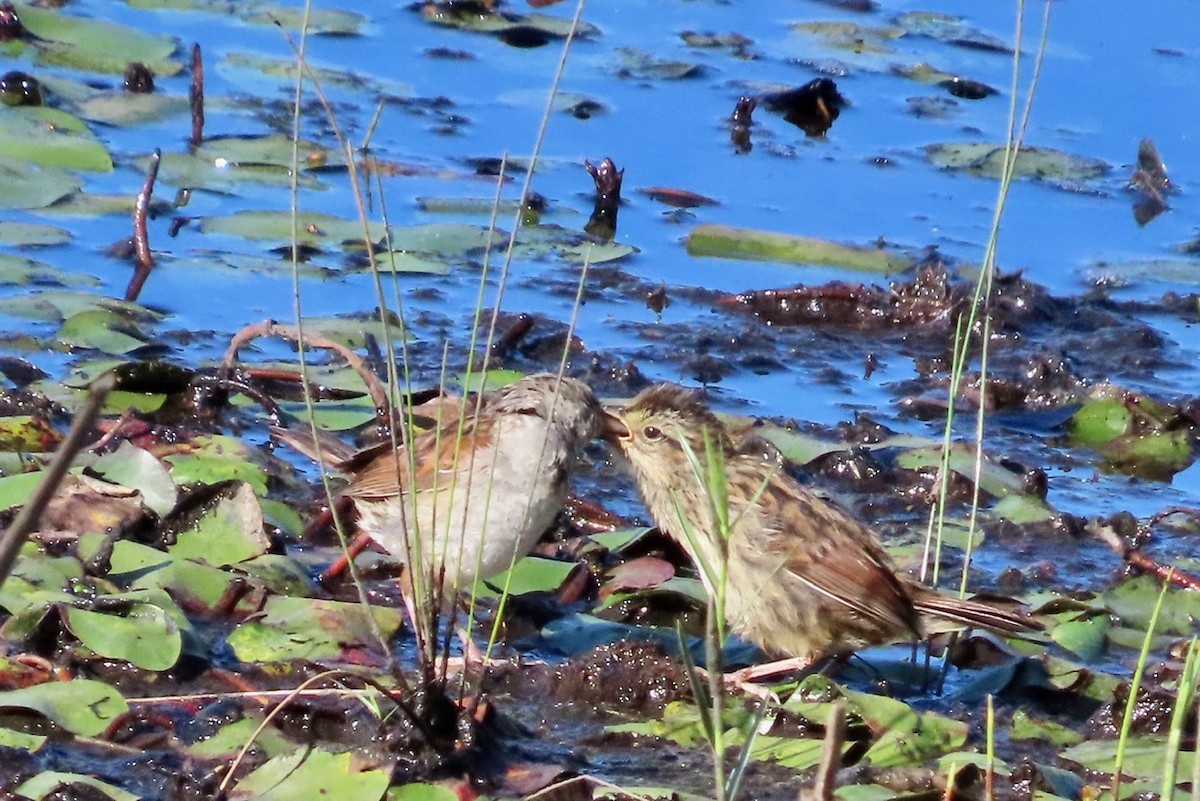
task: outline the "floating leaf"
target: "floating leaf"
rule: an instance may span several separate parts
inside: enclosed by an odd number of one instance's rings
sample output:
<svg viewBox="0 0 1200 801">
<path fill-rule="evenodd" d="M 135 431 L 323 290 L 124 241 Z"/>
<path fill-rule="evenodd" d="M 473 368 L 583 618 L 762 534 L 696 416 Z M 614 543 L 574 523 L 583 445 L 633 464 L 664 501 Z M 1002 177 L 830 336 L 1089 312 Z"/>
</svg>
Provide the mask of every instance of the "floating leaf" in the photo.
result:
<svg viewBox="0 0 1200 801">
<path fill-rule="evenodd" d="M 275 240 L 283 242 L 291 242 L 294 229 L 297 243 L 313 246 L 329 245 L 340 246 L 344 243 L 361 243 L 364 232 L 362 224 L 357 221 L 314 212 L 302 212 L 297 215 L 294 228 L 291 213 L 285 212 L 244 210 L 222 217 L 205 217 L 201 224 L 201 231 L 211 234 L 216 233 L 240 236 L 252 240 Z M 373 225 L 368 232 L 373 240 L 382 236 L 382 227 Z"/>
<path fill-rule="evenodd" d="M 299 73 L 298 65 L 295 59 L 274 58 L 246 52 L 231 52 L 224 55 L 217 67 L 217 72 L 233 83 L 260 85 L 264 78 L 273 79 L 290 87 L 294 84 Z M 408 97 L 414 94 L 410 85 L 396 81 L 372 77 L 349 70 L 341 70 L 318 67 L 310 63 L 303 69 L 307 81 L 309 74 L 327 90 L 331 87 L 360 91 L 367 94 L 373 99 L 381 96 Z M 318 15 L 321 10 L 313 9 Z"/>
<path fill-rule="evenodd" d="M 267 483 L 266 472 L 261 466 L 251 461 L 248 446 L 235 438 L 217 435 L 195 437 L 191 443 L 191 451 L 169 455 L 163 458 L 171 467 L 171 475 L 176 484 L 182 486 L 193 484 L 215 484 L 230 480 L 242 481 L 251 485 L 259 496 L 266 495 Z"/>
<path fill-rule="evenodd" d="M 174 556 L 216 566 L 228 566 L 265 554 L 271 543 L 263 531 L 262 511 L 255 494 L 249 484 L 239 483 L 231 494 L 221 494 L 211 506 L 195 521 L 191 530 L 180 533 L 175 544 L 168 551 Z"/>
<path fill-rule="evenodd" d="M 473 590 L 473 596 L 494 598 L 507 588 L 508 594 L 517 595 L 536 591 L 551 592 L 558 589 L 576 567 L 576 563 L 530 556 L 519 560 L 510 570 L 485 580 L 478 580 Z"/>
<path fill-rule="evenodd" d="M 1121 767 L 1122 774 L 1138 778 L 1161 779 L 1167 739 L 1166 735 L 1136 735 L 1128 738 Z M 1111 775 L 1116 766 L 1116 741 L 1096 739 L 1080 743 L 1066 749 L 1059 754 L 1060 759 L 1077 763 L 1091 770 Z M 1191 751 L 1180 751 L 1178 755 L 1177 776 L 1191 776 L 1196 755 Z"/>
<path fill-rule="evenodd" d="M 26 106 L 13 108 L 0 105 L 0 154 L 34 163 L 44 167 L 61 168 L 107 173 L 113 169 L 113 162 L 106 148 L 82 120 L 61 110 L 45 107 Z"/>
<path fill-rule="evenodd" d="M 101 656 L 126 661 L 133 665 L 147 670 L 162 671 L 174 666 L 181 652 L 181 632 L 161 608 L 148 604 L 134 604 L 124 616 L 100 613 L 73 607 L 65 608 L 65 620 L 68 627 L 82 644 Z"/>
<path fill-rule="evenodd" d="M 1100 596 L 1109 610 L 1117 617 L 1124 626 L 1145 632 L 1161 592 L 1157 579 L 1149 576 L 1140 576 L 1124 582 Z M 1192 592 L 1170 592 L 1164 597 L 1156 631 L 1160 634 L 1187 635 L 1194 633 L 1196 622 L 1200 620 L 1200 594 Z"/>
<path fill-rule="evenodd" d="M 830 265 L 855 270 L 883 273 L 898 273 L 910 267 L 913 261 L 905 256 L 876 248 L 851 247 L 819 239 L 715 224 L 700 224 L 688 236 L 686 242 L 687 252 L 693 256 Z"/>
<path fill-rule="evenodd" d="M 39 60 L 85 70 L 121 75 L 130 61 L 145 63 L 157 76 L 170 76 L 179 72 L 182 65 L 169 59 L 176 49 L 176 41 L 168 36 L 145 33 L 136 29 L 94 17 L 80 17 L 53 10 L 25 5 L 20 9 L 20 19 L 29 31 L 40 40 L 37 44 Z"/>
<path fill-rule="evenodd" d="M 237 782 L 232 791 L 236 797 L 252 797 L 261 801 L 289 801 L 293 799 L 318 798 L 328 801 L 366 801 L 380 798 L 388 787 L 391 772 L 390 768 L 361 770 L 361 760 L 349 752 L 335 754 L 318 748 L 303 749 L 270 760 Z"/>
<path fill-rule="evenodd" d="M 442 262 L 424 258 L 402 251 L 382 251 L 375 254 L 375 265 L 381 272 L 404 273 L 415 273 L 435 275 L 445 275 L 450 273 L 450 265 Z"/>
<path fill-rule="evenodd" d="M 485 249 L 506 243 L 507 236 L 498 230 L 458 223 L 440 223 L 433 224 L 391 228 L 389 242 L 394 251 L 423 255 L 430 258 L 445 260 L 464 257 L 470 254 L 482 254 Z"/>
<path fill-rule="evenodd" d="M 92 466 L 92 470 L 111 482 L 140 491 L 146 506 L 160 517 L 166 516 L 175 506 L 177 495 L 176 487 L 168 471 L 161 461 L 145 450 L 123 440 L 116 451 L 102 455 Z"/>
<path fill-rule="evenodd" d="M 81 185 L 80 180 L 65 170 L 47 168 L 28 162 L 0 163 L 0 209 L 37 209 L 46 207 L 78 191 Z"/>
<path fill-rule="evenodd" d="M 148 343 L 131 319 L 119 312 L 109 309 L 96 309 L 80 312 L 66 319 L 58 331 L 57 337 L 59 341 L 71 347 L 92 348 L 110 354 L 125 354 L 144 346 Z"/>
<path fill-rule="evenodd" d="M 114 801 L 139 801 L 139 796 L 89 775 L 77 773 L 57 771 L 43 771 L 22 783 L 15 791 L 20 797 L 33 799 L 56 798 L 66 794 L 76 797 L 86 794 L 76 789 L 68 789 L 71 785 L 80 784 L 91 788 L 88 797 L 94 798 L 96 793 L 106 796 Z"/>
<path fill-rule="evenodd" d="M 347 658 L 347 651 L 376 643 L 363 608 L 360 604 L 298 597 L 270 596 L 260 617 L 240 625 L 229 635 L 228 643 L 240 660 L 247 662 L 267 662 L 298 659 L 311 660 L 334 660 Z M 402 616 L 399 610 L 372 606 L 371 610 L 386 640 L 399 628 Z"/>
<path fill-rule="evenodd" d="M 1128 393 L 1109 384 L 1092 388 L 1089 399 L 1071 418 L 1070 426 L 1072 441 L 1098 450 L 1110 466 L 1118 470 L 1153 479 L 1167 480 L 1176 473 L 1186 468 L 1193 460 L 1193 441 L 1188 420 L 1175 409 L 1145 396 Z"/>
<path fill-rule="evenodd" d="M 263 25 L 280 25 L 286 28 L 298 29 L 303 21 L 307 20 L 309 33 L 351 36 L 359 34 L 367 19 L 359 13 L 335 9 L 313 8 L 306 13 L 301 9 L 263 0 L 240 0 L 236 3 L 231 3 L 226 0 L 125 0 L 131 7 L 147 9 L 171 9 L 232 16 L 244 22 Z"/>
<path fill-rule="evenodd" d="M 238 577 L 228 571 L 179 558 L 148 546 L 121 539 L 113 544 L 109 578 L 135 591 L 147 591 L 164 590 L 190 609 L 212 612 L 228 590 L 229 586 Z"/>
<path fill-rule="evenodd" d="M 647 80 L 676 80 L 702 77 L 706 69 L 697 63 L 678 60 L 660 59 L 645 51 L 630 47 L 622 47 L 617 50 L 619 57 L 617 72 L 619 76 Z"/>
<path fill-rule="evenodd" d="M 1111 166 L 1099 159 L 1069 154 L 1046 147 L 1025 146 L 1021 148 L 1014 167 L 1014 178 L 1026 177 L 1051 180 L 1059 182 L 1085 182 L 1109 174 Z M 925 148 L 926 155 L 932 163 L 944 169 L 958 170 L 982 177 L 1001 178 L 1005 156 L 1004 145 L 985 143 L 955 142 L 931 145 Z"/>
<path fill-rule="evenodd" d="M 108 125 L 129 127 L 169 118 L 173 116 L 188 113 L 190 107 L 187 98 L 157 92 L 153 93 L 119 91 L 97 94 L 77 104 L 76 110 L 81 117 Z"/>
<path fill-rule="evenodd" d="M 253 739 L 255 749 L 269 757 L 274 757 L 284 753 L 290 753 L 295 750 L 296 744 L 288 740 L 276 727 L 268 726 L 259 730 L 261 719 L 251 715 L 222 726 L 212 736 L 203 737 L 186 747 L 187 752 L 202 759 L 213 760 L 235 756 L 245 744 Z"/>
<path fill-rule="evenodd" d="M 72 733 L 88 736 L 98 736 L 120 715 L 128 711 L 128 704 L 118 691 L 110 685 L 99 681 L 82 679 L 60 682 L 52 682 L 0 693 L 0 708 L 31 710 L 40 714 Z"/>
<path fill-rule="evenodd" d="M 0 243 L 24 247 L 56 245 L 64 244 L 70 241 L 72 235 L 68 230 L 40 223 L 4 221 L 0 221 Z"/>
</svg>

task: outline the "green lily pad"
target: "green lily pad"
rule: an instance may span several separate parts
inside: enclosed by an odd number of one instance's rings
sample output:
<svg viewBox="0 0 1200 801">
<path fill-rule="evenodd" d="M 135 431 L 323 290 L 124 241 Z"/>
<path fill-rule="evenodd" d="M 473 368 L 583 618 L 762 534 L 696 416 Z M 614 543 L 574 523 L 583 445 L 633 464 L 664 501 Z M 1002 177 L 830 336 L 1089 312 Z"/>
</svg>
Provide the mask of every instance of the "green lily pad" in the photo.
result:
<svg viewBox="0 0 1200 801">
<path fill-rule="evenodd" d="M 254 491 L 249 484 L 240 483 L 230 495 L 223 495 L 196 520 L 191 530 L 180 533 L 175 544 L 168 549 L 173 556 L 216 566 L 226 566 L 236 564 L 264 554 L 271 544 L 263 529 L 262 511 Z"/>
<path fill-rule="evenodd" d="M 71 235 L 70 231 L 54 226 L 39 223 L 4 221 L 0 221 L 0 243 L 24 247 L 57 245 L 64 244 L 70 241 Z"/>
<path fill-rule="evenodd" d="M 1126 581 L 1100 596 L 1107 607 L 1120 621 L 1124 626 L 1139 629 L 1144 633 L 1149 624 L 1153 610 L 1158 600 L 1161 588 L 1155 578 L 1148 576 L 1140 576 Z M 1200 594 L 1186 591 L 1169 591 L 1164 597 L 1156 631 L 1163 634 L 1186 635 L 1194 633 L 1196 621 L 1200 620 Z"/>
<path fill-rule="evenodd" d="M 13 748 L 32 753 L 37 752 L 48 738 L 43 735 L 37 735 L 6 728 L 0 728 L 0 747 Z"/>
<path fill-rule="evenodd" d="M 217 233 L 239 236 L 252 240 L 276 240 L 282 242 L 291 242 L 293 235 L 293 222 L 291 214 L 287 212 L 244 210 L 222 217 L 205 217 L 201 224 L 201 230 L 206 233 Z M 319 213 L 305 212 L 297 215 L 295 226 L 295 236 L 298 243 L 313 246 L 329 245 L 340 246 L 345 243 L 360 244 L 365 230 L 359 221 Z M 382 236 L 382 227 L 371 225 L 369 234 L 374 240 Z"/>
<path fill-rule="evenodd" d="M 190 107 L 188 98 L 160 93 L 135 93 L 122 91 L 97 94 L 77 104 L 76 110 L 82 118 L 118 127 L 130 127 L 189 113 Z"/>
<path fill-rule="evenodd" d="M 1102 160 L 1071 154 L 1045 147 L 1026 146 L 1021 148 L 1014 167 L 1014 177 L 1046 179 L 1062 183 L 1085 182 L 1107 175 L 1112 167 Z M 1005 156 L 1005 146 L 989 143 L 965 142 L 933 144 L 925 148 L 927 158 L 935 165 L 944 169 L 955 170 L 982 177 L 1001 178 Z"/>
<path fill-rule="evenodd" d="M 228 643 L 240 660 L 248 662 L 268 662 L 298 659 L 311 660 L 336 660 L 350 658 L 350 653 L 376 644 L 362 606 L 358 604 L 289 596 L 270 596 L 261 615 L 252 621 L 240 624 L 229 636 Z M 401 611 L 389 608 L 372 607 L 372 612 L 386 640 L 393 635 L 403 621 Z M 362 659 L 361 653 L 353 658 Z"/>
<path fill-rule="evenodd" d="M 1152 735 L 1131 736 L 1126 743 L 1121 773 L 1136 778 L 1161 779 L 1167 741 L 1166 736 Z M 1117 744 L 1115 740 L 1090 740 L 1067 748 L 1059 754 L 1061 759 L 1080 764 L 1092 770 L 1111 775 L 1116 765 Z M 1190 751 L 1180 751 L 1177 770 L 1180 777 L 1186 777 L 1192 774 L 1195 753 Z"/>
<path fill-rule="evenodd" d="M 260 86 L 264 78 L 273 79 L 290 87 L 294 84 L 299 73 L 297 61 L 293 59 L 274 58 L 246 52 L 231 52 L 224 55 L 217 66 L 217 72 L 231 82 L 243 84 L 251 83 L 255 86 Z M 310 73 L 327 90 L 331 87 L 360 91 L 369 95 L 372 99 L 382 96 L 409 97 L 414 94 L 411 86 L 401 82 L 362 75 L 350 70 L 341 70 L 318 67 L 310 63 L 304 71 L 307 80 Z"/>
<path fill-rule="evenodd" d="M 78 790 L 65 791 L 61 788 L 80 783 L 91 788 L 93 793 L 98 793 L 115 801 L 138 801 L 139 797 L 114 785 L 85 774 L 57 771 L 44 771 L 24 781 L 15 791 L 23 798 L 37 799 L 55 797 L 64 792 L 80 795 Z"/>
<path fill-rule="evenodd" d="M 128 703 L 112 685 L 98 681 L 83 679 L 61 682 L 51 682 L 15 690 L 0 692 L 0 708 L 24 709 L 39 713 L 70 732 L 86 736 L 95 736 L 101 733 L 119 716 L 128 711 Z"/>
<path fill-rule="evenodd" d="M 132 7 L 146 9 L 169 9 L 232 16 L 246 23 L 265 25 L 279 25 L 289 29 L 297 30 L 306 18 L 303 10 L 293 6 L 287 6 L 265 0 L 241 0 L 232 4 L 225 0 L 125 0 Z M 367 19 L 358 13 L 336 9 L 312 8 L 307 16 L 309 33 L 349 36 L 358 35 Z"/>
<path fill-rule="evenodd" d="M 1072 440 L 1078 444 L 1098 450 L 1113 469 L 1149 478 L 1166 479 L 1190 465 L 1193 459 L 1193 441 L 1187 421 L 1175 409 L 1145 396 L 1134 395 L 1111 385 L 1102 385 L 1092 389 L 1089 400 L 1071 417 L 1070 428 Z"/>
<path fill-rule="evenodd" d="M 582 233 L 556 225 L 525 226 L 519 231 L 518 240 L 514 250 L 514 258 L 549 261 L 563 261 L 575 264 L 597 264 L 619 260 L 638 252 L 636 247 L 615 242 L 600 242 Z"/>
<path fill-rule="evenodd" d="M 219 435 L 194 437 L 191 452 L 167 455 L 164 459 L 171 467 L 171 475 L 177 485 L 184 486 L 195 484 L 214 484 L 230 480 L 242 481 L 250 485 L 260 497 L 266 495 L 267 485 L 266 470 L 251 460 L 249 448 L 238 439 Z"/>
<path fill-rule="evenodd" d="M 85 122 L 64 111 L 47 107 L 22 106 L 14 108 L 0 105 L 0 154 L 34 163 L 44 167 L 80 170 L 95 172 L 110 172 L 114 167 L 107 149 L 91 131 Z"/>
<path fill-rule="evenodd" d="M 701 224 L 692 230 L 685 241 L 688 254 L 695 256 L 805 264 L 829 265 L 853 270 L 882 273 L 899 273 L 911 266 L 912 261 L 909 257 L 876 248 L 853 247 L 814 238 L 715 224 Z"/>
<path fill-rule="evenodd" d="M 65 620 L 68 627 L 80 642 L 100 656 L 123 660 L 143 669 L 157 671 L 167 670 L 175 664 L 181 652 L 181 632 L 162 609 L 150 604 L 135 604 L 124 617 L 71 607 L 65 609 Z"/>
<path fill-rule="evenodd" d="M 128 588 L 132 591 L 167 591 L 182 604 L 191 609 L 213 612 L 237 576 L 225 570 L 178 557 L 144 545 L 126 540 L 114 542 L 110 563 L 109 579 Z"/>
<path fill-rule="evenodd" d="M 91 466 L 92 470 L 112 483 L 139 490 L 147 507 L 163 518 L 174 508 L 177 497 L 176 487 L 168 471 L 161 461 L 145 450 L 134 445 L 128 441 L 122 441 L 117 450 L 100 456 Z"/>
<path fill-rule="evenodd" d="M 619 75 L 643 80 L 678 80 L 702 77 L 706 69 L 699 63 L 677 60 L 659 58 L 646 51 L 630 47 L 622 47 L 617 50 L 619 57 L 617 69 Z"/>
<path fill-rule="evenodd" d="M 1047 720 L 1036 719 L 1024 709 L 1016 709 L 1013 714 L 1010 736 L 1014 739 L 1022 740 L 1035 739 L 1044 740 L 1060 747 L 1078 744 L 1084 740 L 1084 735 L 1060 724 Z"/>
<path fill-rule="evenodd" d="M 383 251 L 375 253 L 375 267 L 382 272 L 439 275 L 447 275 L 450 271 L 450 265 L 436 260 L 428 259 L 403 251 Z"/>
<path fill-rule="evenodd" d="M 125 315 L 112 309 L 94 309 L 79 312 L 66 319 L 62 324 L 57 335 L 59 341 L 71 347 L 92 348 L 110 354 L 125 354 L 142 347 L 148 343 L 133 322 Z"/>
<path fill-rule="evenodd" d="M 507 236 L 501 231 L 459 223 L 439 223 L 432 224 L 390 228 L 389 243 L 394 251 L 422 255 L 435 260 L 445 260 L 464 257 L 471 254 L 481 255 L 489 246 L 493 248 L 507 243 Z"/>
<path fill-rule="evenodd" d="M 509 594 L 518 595 L 533 591 L 551 592 L 558 589 L 576 567 L 576 563 L 530 556 L 518 560 L 511 569 L 489 579 L 477 581 L 472 593 L 473 597 L 496 598 L 506 589 Z"/>
<path fill-rule="evenodd" d="M 79 313 L 92 310 L 106 310 L 120 313 L 134 322 L 148 322 L 161 319 L 161 315 L 137 304 L 98 295 L 76 291 L 51 289 L 34 292 L 20 297 L 0 298 L 0 313 L 31 319 L 62 321 Z"/>
<path fill-rule="evenodd" d="M 169 60 L 177 46 L 175 40 L 169 36 L 145 33 L 136 29 L 94 17 L 75 16 L 61 11 L 22 5 L 19 10 L 20 18 L 27 29 L 40 40 L 37 44 L 39 61 L 84 70 L 121 75 L 130 61 L 144 62 L 157 76 L 170 76 L 178 73 L 183 67 L 177 62 Z"/>
<path fill-rule="evenodd" d="M 391 768 L 361 769 L 361 760 L 349 752 L 335 754 L 318 748 L 310 749 L 299 748 L 293 753 L 271 759 L 236 783 L 232 793 L 238 797 L 252 797 L 261 801 L 287 801 L 304 798 L 320 798 L 324 801 L 364 801 L 381 798 L 390 781 Z"/>
<path fill-rule="evenodd" d="M 296 743 L 288 740 L 276 727 L 268 726 L 259 731 L 261 719 L 253 716 L 248 716 L 221 727 L 210 736 L 203 737 L 186 747 L 187 752 L 198 758 L 209 760 L 234 757 L 253 736 L 254 748 L 270 758 L 295 751 Z"/>
<path fill-rule="evenodd" d="M 79 179 L 66 170 L 47 168 L 28 162 L 0 163 L 0 209 L 38 209 L 46 207 L 78 191 L 82 185 Z"/>
</svg>

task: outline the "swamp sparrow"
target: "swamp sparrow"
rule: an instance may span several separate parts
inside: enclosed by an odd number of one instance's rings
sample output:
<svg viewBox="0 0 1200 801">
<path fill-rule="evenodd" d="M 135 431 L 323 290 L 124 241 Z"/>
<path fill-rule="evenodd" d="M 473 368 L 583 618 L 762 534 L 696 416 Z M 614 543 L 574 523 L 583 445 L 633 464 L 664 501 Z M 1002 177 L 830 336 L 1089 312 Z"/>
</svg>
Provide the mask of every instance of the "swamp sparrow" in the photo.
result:
<svg viewBox="0 0 1200 801">
<path fill-rule="evenodd" d="M 876 534 L 845 511 L 802 486 L 787 471 L 774 447 L 753 436 L 739 443 L 693 393 L 674 385 L 660 385 L 642 392 L 624 409 L 606 414 L 606 438 L 618 445 L 630 462 L 641 496 L 658 526 L 686 550 L 711 595 L 724 567 L 725 615 L 729 628 L 769 652 L 793 657 L 780 666 L 796 670 L 824 656 L 838 655 L 853 649 L 922 637 L 928 618 L 1015 634 L 1042 628 L 1027 615 L 982 601 L 946 596 L 899 575 Z M 704 481 L 710 465 L 723 463 L 724 481 Z M 727 520 L 728 541 L 723 542 L 716 519 Z"/>
<path fill-rule="evenodd" d="M 478 415 L 468 412 L 415 436 L 409 448 L 384 442 L 353 454 L 346 448 L 321 449 L 326 465 L 350 477 L 342 496 L 351 498 L 356 508 L 359 527 L 385 549 L 449 592 L 470 588 L 476 578 L 487 578 L 502 572 L 527 552 L 553 523 L 567 496 L 569 472 L 579 448 L 600 434 L 601 409 L 591 390 L 579 380 L 535 373 L 508 385 L 486 398 Z M 314 456 L 310 431 L 273 429 L 271 434 L 310 456 Z"/>
</svg>

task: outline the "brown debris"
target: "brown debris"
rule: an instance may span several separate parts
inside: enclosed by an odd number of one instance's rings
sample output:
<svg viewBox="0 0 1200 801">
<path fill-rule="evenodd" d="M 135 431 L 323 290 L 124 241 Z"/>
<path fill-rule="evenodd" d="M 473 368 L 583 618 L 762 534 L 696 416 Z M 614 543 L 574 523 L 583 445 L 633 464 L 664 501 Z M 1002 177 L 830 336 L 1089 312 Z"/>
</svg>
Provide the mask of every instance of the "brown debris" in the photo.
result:
<svg viewBox="0 0 1200 801">
<path fill-rule="evenodd" d="M 827 132 L 839 115 L 845 102 L 838 90 L 835 82 L 827 78 L 818 78 L 799 88 L 763 95 L 761 100 L 770 111 L 784 115 L 785 120 L 802 129 L 810 137 L 820 136 Z"/>
</svg>

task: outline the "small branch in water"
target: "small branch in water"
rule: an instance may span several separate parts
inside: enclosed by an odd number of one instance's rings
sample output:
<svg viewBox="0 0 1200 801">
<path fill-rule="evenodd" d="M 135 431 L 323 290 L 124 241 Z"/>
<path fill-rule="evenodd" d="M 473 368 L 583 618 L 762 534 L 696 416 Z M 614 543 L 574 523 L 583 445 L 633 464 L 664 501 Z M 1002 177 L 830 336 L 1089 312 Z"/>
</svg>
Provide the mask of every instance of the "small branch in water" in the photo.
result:
<svg viewBox="0 0 1200 801">
<path fill-rule="evenodd" d="M 161 161 L 161 151 L 156 149 L 153 153 L 145 182 L 137 198 L 133 215 L 134 231 L 133 239 L 135 260 L 135 271 L 125 293 L 125 301 L 136 301 L 150 273 L 156 264 L 149 244 L 147 219 L 154 186 Z"/>
<path fill-rule="evenodd" d="M 222 371 L 228 374 L 233 372 L 238 362 L 238 353 L 241 348 L 260 337 L 277 336 L 302 344 L 307 347 L 332 350 L 339 354 L 363 379 L 378 414 L 385 420 L 390 420 L 390 403 L 386 389 L 362 358 L 346 347 L 323 336 L 305 332 L 302 336 L 295 326 L 280 325 L 271 319 L 241 329 L 232 339 L 222 365 Z"/>
<path fill-rule="evenodd" d="M 202 53 L 199 43 L 193 45 L 191 56 L 191 73 L 192 79 L 189 91 L 189 99 L 192 122 L 190 143 L 192 147 L 197 147 L 203 142 L 204 114 L 204 75 Z"/>
<path fill-rule="evenodd" d="M 98 378 L 91 384 L 88 397 L 77 413 L 70 429 L 60 444 L 50 465 L 44 472 L 44 477 L 31 497 L 0 537 L 0 586 L 2 586 L 14 566 L 18 552 L 28 536 L 38 525 L 47 506 L 84 443 L 84 438 L 89 435 L 106 398 L 116 385 L 116 377 L 111 373 L 106 373 Z"/>
<path fill-rule="evenodd" d="M 1111 526 L 1097 523 L 1089 523 L 1086 530 L 1108 545 L 1115 551 L 1129 564 L 1160 579 L 1192 591 L 1200 591 L 1200 578 L 1190 575 L 1170 566 L 1161 563 L 1141 551 L 1130 546 Z"/>
</svg>

